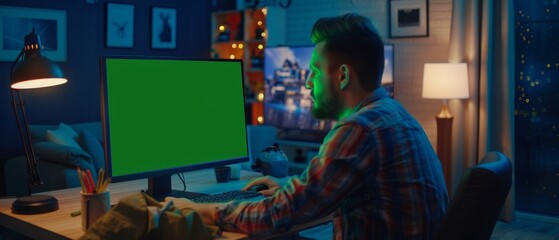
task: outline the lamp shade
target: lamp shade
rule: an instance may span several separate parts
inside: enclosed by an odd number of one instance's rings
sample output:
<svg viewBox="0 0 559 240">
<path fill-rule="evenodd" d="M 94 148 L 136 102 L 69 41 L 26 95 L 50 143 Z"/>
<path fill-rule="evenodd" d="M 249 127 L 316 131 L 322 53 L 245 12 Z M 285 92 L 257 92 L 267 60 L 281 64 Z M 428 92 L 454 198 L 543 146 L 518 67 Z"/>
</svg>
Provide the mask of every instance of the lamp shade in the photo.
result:
<svg viewBox="0 0 559 240">
<path fill-rule="evenodd" d="M 466 63 L 427 63 L 424 65 L 423 86 L 422 97 L 428 99 L 464 99 L 469 98 L 468 76 Z"/>
<path fill-rule="evenodd" d="M 42 49 L 42 45 L 39 36 L 33 31 L 25 37 L 25 46 L 23 50 L 23 60 L 21 61 L 16 60 L 13 66 L 11 76 L 11 88 L 16 89 L 27 89 L 47 87 L 63 84 L 67 82 L 60 67 L 54 62 L 45 57 Z"/>
</svg>

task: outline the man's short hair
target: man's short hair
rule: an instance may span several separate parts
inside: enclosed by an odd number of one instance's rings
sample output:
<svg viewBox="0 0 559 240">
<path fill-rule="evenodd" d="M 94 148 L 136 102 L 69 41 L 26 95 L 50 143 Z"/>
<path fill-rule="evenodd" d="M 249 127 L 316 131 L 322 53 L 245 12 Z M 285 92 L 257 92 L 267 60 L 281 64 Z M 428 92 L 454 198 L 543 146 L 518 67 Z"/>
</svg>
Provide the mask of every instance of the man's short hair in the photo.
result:
<svg viewBox="0 0 559 240">
<path fill-rule="evenodd" d="M 353 66 L 361 82 L 362 87 L 369 90 L 379 87 L 384 69 L 384 45 L 377 30 L 368 18 L 353 13 L 349 13 L 338 17 L 328 17 L 318 19 L 314 25 L 311 34 L 311 40 L 316 44 L 323 41 L 326 41 L 324 48 L 325 52 L 337 56 L 339 60 Z"/>
</svg>

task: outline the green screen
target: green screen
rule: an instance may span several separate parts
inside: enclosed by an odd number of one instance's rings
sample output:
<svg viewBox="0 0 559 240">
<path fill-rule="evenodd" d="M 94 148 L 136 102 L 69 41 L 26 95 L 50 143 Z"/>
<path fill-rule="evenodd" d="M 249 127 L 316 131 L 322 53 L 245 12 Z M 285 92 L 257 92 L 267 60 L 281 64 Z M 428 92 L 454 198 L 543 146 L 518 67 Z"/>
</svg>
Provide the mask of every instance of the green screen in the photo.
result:
<svg viewBox="0 0 559 240">
<path fill-rule="evenodd" d="M 244 102 L 242 66 L 240 61 L 218 60 L 154 59 L 136 59 L 116 58 L 104 58 L 104 91 L 103 98 L 106 135 L 108 158 L 112 177 L 140 174 L 143 178 L 156 171 L 176 172 L 182 169 L 194 169 L 210 167 L 248 160 L 247 141 Z"/>
</svg>

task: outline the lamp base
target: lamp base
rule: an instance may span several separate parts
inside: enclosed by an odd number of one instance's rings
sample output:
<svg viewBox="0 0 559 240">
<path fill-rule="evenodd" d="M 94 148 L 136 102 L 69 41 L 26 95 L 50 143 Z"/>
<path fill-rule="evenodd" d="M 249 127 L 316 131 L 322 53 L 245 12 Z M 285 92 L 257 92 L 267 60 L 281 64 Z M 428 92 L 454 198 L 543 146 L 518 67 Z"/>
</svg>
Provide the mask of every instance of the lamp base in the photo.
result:
<svg viewBox="0 0 559 240">
<path fill-rule="evenodd" d="M 56 210 L 59 208 L 58 201 L 55 197 L 47 195 L 32 195 L 28 196 L 21 197 L 15 200 L 12 204 L 12 213 L 17 214 L 26 214 L 24 215 L 33 214 L 38 214 L 51 212 Z"/>
</svg>

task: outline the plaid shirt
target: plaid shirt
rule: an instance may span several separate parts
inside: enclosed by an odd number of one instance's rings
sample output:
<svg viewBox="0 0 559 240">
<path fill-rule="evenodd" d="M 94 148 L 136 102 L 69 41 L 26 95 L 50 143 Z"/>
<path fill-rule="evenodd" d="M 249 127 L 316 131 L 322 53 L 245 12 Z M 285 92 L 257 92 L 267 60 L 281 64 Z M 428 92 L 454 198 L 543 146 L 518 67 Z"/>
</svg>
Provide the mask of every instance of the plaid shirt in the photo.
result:
<svg viewBox="0 0 559 240">
<path fill-rule="evenodd" d="M 398 103 L 389 97 L 385 89 L 380 87 L 362 101 L 354 114 L 338 122 L 325 139 L 317 156 L 309 164 L 306 170 L 299 176 L 293 177 L 273 196 L 256 202 L 233 201 L 215 210 L 215 217 L 217 225 L 226 230 L 255 234 L 263 234 L 267 232 L 286 232 L 294 225 L 308 222 L 316 218 L 333 213 L 334 239 L 430 239 L 433 230 L 444 214 L 449 203 L 440 162 L 420 124 Z"/>
</svg>

